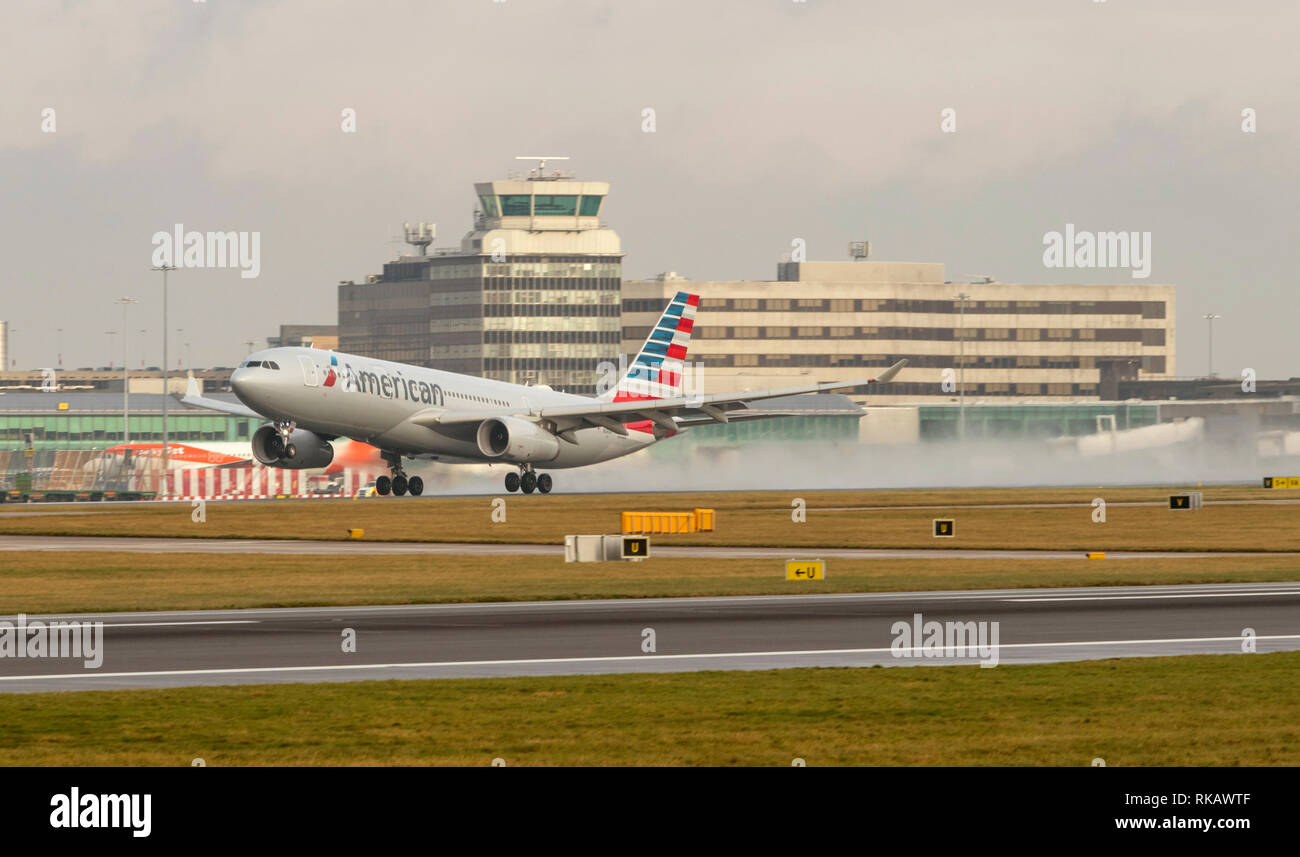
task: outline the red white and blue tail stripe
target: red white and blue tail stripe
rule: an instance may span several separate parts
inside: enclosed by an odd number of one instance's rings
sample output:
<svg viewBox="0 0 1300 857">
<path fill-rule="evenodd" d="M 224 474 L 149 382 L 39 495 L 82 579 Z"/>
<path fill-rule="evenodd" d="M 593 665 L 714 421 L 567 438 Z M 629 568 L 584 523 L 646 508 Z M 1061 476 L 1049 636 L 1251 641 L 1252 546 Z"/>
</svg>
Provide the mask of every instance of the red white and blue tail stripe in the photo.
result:
<svg viewBox="0 0 1300 857">
<path fill-rule="evenodd" d="M 669 398 L 683 395 L 683 371 L 700 296 L 677 291 L 616 388 L 606 393 L 604 398 L 617 402 Z"/>
</svg>

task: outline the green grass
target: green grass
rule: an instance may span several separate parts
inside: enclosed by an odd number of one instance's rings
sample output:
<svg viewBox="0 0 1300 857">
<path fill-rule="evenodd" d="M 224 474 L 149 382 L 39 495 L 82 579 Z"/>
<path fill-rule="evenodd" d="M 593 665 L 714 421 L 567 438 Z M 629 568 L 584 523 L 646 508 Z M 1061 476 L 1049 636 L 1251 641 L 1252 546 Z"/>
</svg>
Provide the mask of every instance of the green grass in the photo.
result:
<svg viewBox="0 0 1300 857">
<path fill-rule="evenodd" d="M 499 756 L 509 765 L 789 765 L 796 756 L 813 765 L 1088 765 L 1099 756 L 1109 765 L 1300 765 L 1300 653 L 1111 660 L 1030 666 L 802 669 L 768 671 L 283 685 L 0 695 L 0 765 L 188 765 L 198 756 L 211 765 L 486 765 Z"/>
<path fill-rule="evenodd" d="M 742 492 L 702 494 L 506 496 L 507 522 L 492 523 L 492 497 L 413 498 L 287 502 L 274 504 L 210 503 L 205 524 L 192 522 L 190 504 L 64 508 L 80 514 L 24 516 L 20 512 L 55 511 L 32 505 L 0 512 L 0 534 L 158 536 L 201 538 L 343 539 L 349 528 L 363 528 L 368 540 L 499 543 L 561 543 L 567 533 L 619 533 L 621 511 L 688 511 L 699 506 L 717 510 L 716 532 L 656 538 L 663 544 L 955 548 L 1048 548 L 1078 550 L 1245 550 L 1300 551 L 1300 505 L 1211 506 L 1191 513 L 1146 506 L 1109 506 L 1106 524 L 1093 524 L 1090 502 L 1099 495 L 1111 503 L 1168 500 L 1169 488 L 1073 488 L 932 491 Z M 1224 499 L 1283 499 L 1296 493 L 1245 487 L 1204 488 L 1206 502 Z M 970 507 L 977 503 L 1077 503 L 1069 508 L 993 509 Z M 935 517 L 955 517 L 957 538 L 935 540 L 930 531 Z M 797 496 L 807 502 L 807 522 L 793 522 L 791 502 Z M 921 509 L 892 508 L 919 504 L 938 507 Z"/>
<path fill-rule="evenodd" d="M 783 559 L 732 559 L 654 558 L 638 563 L 564 563 L 562 558 L 465 555 L 425 556 L 398 555 L 345 557 L 260 554 L 171 554 L 51 551 L 26 553 L 0 552 L 0 613 L 39 613 L 572 599 L 974 589 L 1279 581 L 1300 580 L 1300 556 L 1259 558 L 1218 557 L 1155 559 L 828 559 L 827 581 L 785 581 Z"/>
</svg>

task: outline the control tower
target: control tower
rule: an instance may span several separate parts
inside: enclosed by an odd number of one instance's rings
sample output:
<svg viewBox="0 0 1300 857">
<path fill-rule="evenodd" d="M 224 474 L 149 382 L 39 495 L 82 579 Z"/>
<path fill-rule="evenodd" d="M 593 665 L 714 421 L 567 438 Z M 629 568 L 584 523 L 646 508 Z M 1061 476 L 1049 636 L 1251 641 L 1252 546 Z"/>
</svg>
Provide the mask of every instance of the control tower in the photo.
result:
<svg viewBox="0 0 1300 857">
<path fill-rule="evenodd" d="M 621 339 L 621 248 L 618 233 L 601 224 L 600 214 L 610 187 L 608 182 L 582 181 L 547 164 L 566 157 L 523 157 L 532 167 L 505 179 L 474 184 L 478 202 L 472 228 L 455 248 L 430 247 L 436 235 L 430 223 L 413 233 L 408 224 L 405 237 L 416 253 L 398 257 L 364 282 L 342 281 L 338 286 L 340 350 L 522 384 L 546 385 L 569 392 L 595 394 L 600 362 L 617 360 Z"/>
<path fill-rule="evenodd" d="M 620 239 L 615 231 L 600 224 L 600 210 L 609 190 L 608 182 L 578 181 L 574 175 L 546 166 L 549 161 L 568 160 L 562 157 L 522 156 L 516 159 L 537 162 L 526 174 L 518 174 L 507 180 L 476 183 L 475 188 L 480 206 L 476 213 L 475 228 L 462 240 L 462 250 L 467 253 L 483 252 L 496 255 L 577 254 L 621 258 Z"/>
</svg>

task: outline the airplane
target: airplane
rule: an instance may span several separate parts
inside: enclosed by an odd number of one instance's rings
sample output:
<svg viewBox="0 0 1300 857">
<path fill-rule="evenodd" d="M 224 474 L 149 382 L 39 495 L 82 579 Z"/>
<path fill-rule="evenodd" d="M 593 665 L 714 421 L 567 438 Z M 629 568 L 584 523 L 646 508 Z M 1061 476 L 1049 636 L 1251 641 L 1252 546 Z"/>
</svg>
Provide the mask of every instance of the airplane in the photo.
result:
<svg viewBox="0 0 1300 857">
<path fill-rule="evenodd" d="M 749 408 L 751 402 L 791 395 L 833 391 L 888 382 L 909 362 L 903 358 L 875 378 L 822 383 L 782 389 L 709 395 L 687 394 L 684 383 L 684 365 L 700 296 L 677 291 L 618 384 L 595 398 L 376 359 L 303 347 L 275 347 L 250 354 L 231 375 L 231 386 L 242 405 L 202 397 L 193 378 L 182 403 L 269 421 L 252 435 L 252 455 L 262 464 L 286 469 L 327 467 L 334 453 L 329 441 L 345 436 L 377 447 L 393 475 L 376 479 L 376 493 L 419 496 L 424 488 L 421 477 L 405 475 L 403 457 L 449 463 L 505 463 L 518 467 L 505 476 L 506 491 L 551 493 L 553 476 L 536 468 L 554 470 L 587 466 L 632 454 L 693 426 L 786 415 Z"/>
<path fill-rule="evenodd" d="M 236 467 L 248 464 L 254 458 L 251 442 L 234 442 L 216 441 L 184 442 L 171 441 L 168 445 L 168 470 L 215 467 Z M 335 453 L 330 463 L 320 471 L 326 475 L 334 475 L 349 467 L 358 468 L 379 464 L 379 451 L 365 444 L 352 441 L 335 442 Z M 124 456 L 129 450 L 135 460 L 162 459 L 162 442 L 133 442 L 113 446 L 103 451 L 103 456 Z"/>
</svg>

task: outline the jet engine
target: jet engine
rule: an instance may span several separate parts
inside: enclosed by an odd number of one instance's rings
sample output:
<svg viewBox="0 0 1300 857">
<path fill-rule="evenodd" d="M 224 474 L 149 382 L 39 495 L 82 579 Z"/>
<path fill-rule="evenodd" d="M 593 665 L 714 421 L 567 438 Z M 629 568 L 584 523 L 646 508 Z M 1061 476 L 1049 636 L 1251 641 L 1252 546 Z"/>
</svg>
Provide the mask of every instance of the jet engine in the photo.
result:
<svg viewBox="0 0 1300 857">
<path fill-rule="evenodd" d="M 326 467 L 333 461 L 334 451 L 330 443 L 314 433 L 303 429 L 296 429 L 290 433 L 287 445 L 273 425 L 268 424 L 260 427 L 253 435 L 251 441 L 253 456 L 264 465 L 288 469 L 313 469 Z"/>
<path fill-rule="evenodd" d="M 514 463 L 540 462 L 551 461 L 559 455 L 560 442 L 557 437 L 533 422 L 513 417 L 497 417 L 484 420 L 477 430 L 477 445 L 482 454 L 490 458 L 498 458 Z"/>
</svg>

